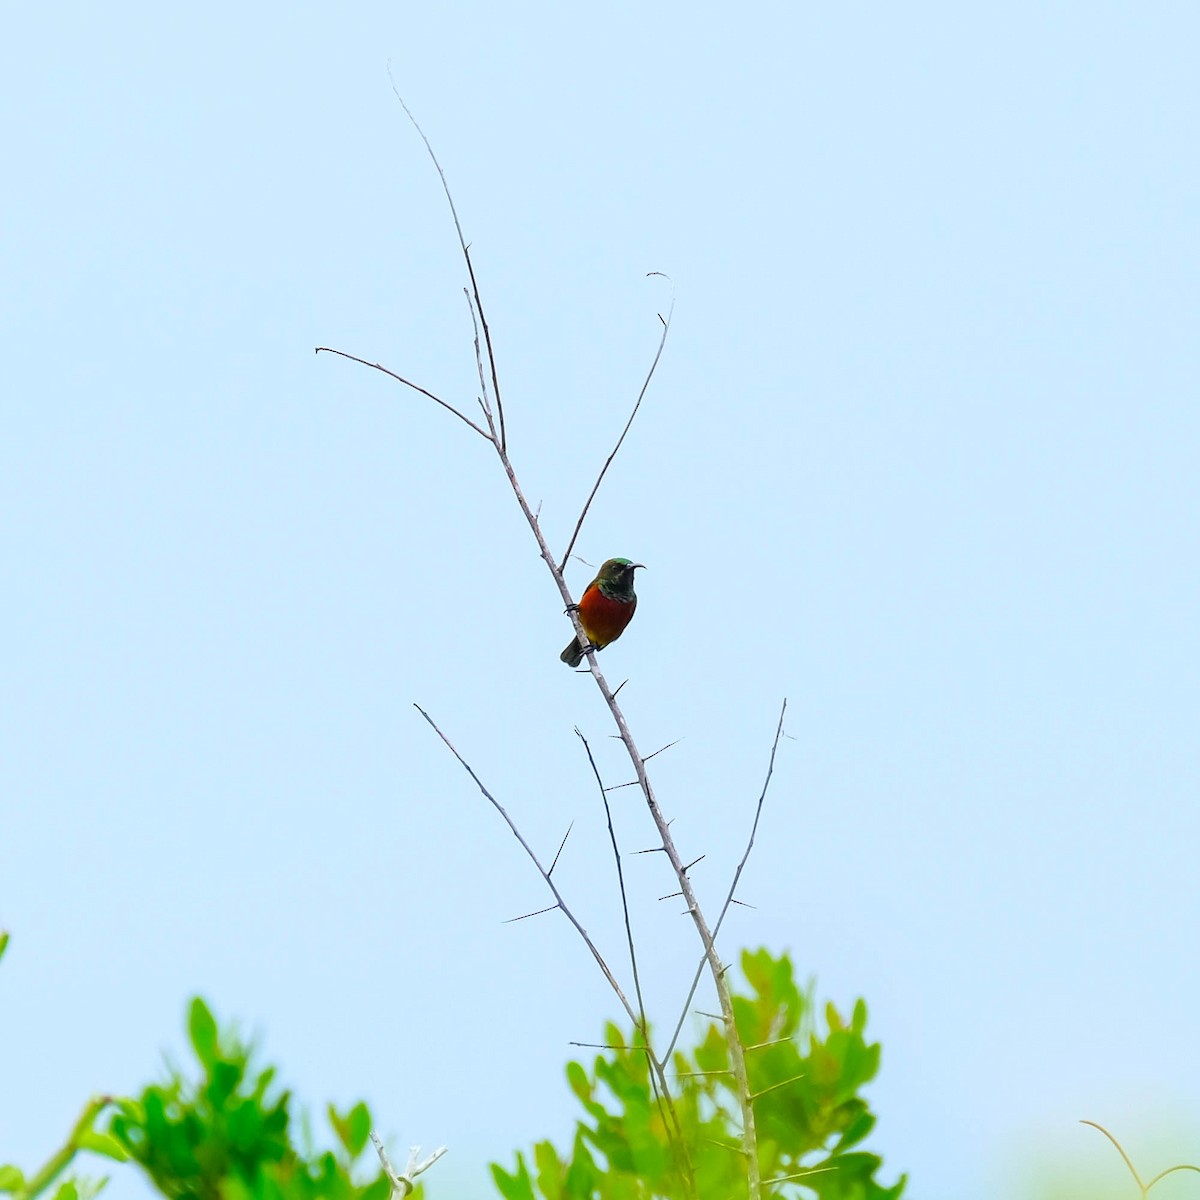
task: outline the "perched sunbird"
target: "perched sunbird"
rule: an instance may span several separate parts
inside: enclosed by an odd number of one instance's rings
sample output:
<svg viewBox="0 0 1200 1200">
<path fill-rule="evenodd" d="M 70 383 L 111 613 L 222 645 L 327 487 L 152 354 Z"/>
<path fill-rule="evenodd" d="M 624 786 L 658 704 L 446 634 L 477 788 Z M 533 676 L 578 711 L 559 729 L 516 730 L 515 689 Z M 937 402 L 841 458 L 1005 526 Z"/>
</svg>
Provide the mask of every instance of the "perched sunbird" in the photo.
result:
<svg viewBox="0 0 1200 1200">
<path fill-rule="evenodd" d="M 634 571 L 645 566 L 623 558 L 612 558 L 603 563 L 595 579 L 588 585 L 576 607 L 580 621 L 593 649 L 600 650 L 620 637 L 636 611 L 637 599 L 634 589 Z M 561 660 L 574 669 L 582 662 L 585 649 L 575 637 L 560 655 Z"/>
</svg>

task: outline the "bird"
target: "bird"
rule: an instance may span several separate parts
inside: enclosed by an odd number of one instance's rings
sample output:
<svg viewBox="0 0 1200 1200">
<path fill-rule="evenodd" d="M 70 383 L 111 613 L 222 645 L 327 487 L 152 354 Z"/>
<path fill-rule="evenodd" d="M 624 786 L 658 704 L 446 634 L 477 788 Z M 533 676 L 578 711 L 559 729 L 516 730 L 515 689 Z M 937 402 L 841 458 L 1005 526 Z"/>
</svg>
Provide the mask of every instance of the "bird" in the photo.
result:
<svg viewBox="0 0 1200 1200">
<path fill-rule="evenodd" d="M 633 616 L 637 605 L 637 599 L 634 589 L 634 571 L 639 568 L 645 569 L 643 564 L 630 562 L 627 558 L 610 558 L 602 564 L 597 575 L 584 591 L 575 609 L 591 646 L 583 647 L 576 636 L 560 654 L 561 661 L 575 669 L 579 666 L 587 649 L 600 650 L 620 637 Z"/>
</svg>

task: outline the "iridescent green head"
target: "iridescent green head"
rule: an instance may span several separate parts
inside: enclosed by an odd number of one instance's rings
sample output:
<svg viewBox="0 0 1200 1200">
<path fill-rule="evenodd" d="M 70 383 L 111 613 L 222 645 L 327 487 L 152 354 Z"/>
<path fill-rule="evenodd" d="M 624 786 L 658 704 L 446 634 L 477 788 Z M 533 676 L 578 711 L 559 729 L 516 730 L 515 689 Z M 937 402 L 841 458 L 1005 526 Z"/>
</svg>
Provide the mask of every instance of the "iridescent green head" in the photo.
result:
<svg viewBox="0 0 1200 1200">
<path fill-rule="evenodd" d="M 617 557 L 607 560 L 603 563 L 594 582 L 605 595 L 615 599 L 628 601 L 634 598 L 634 572 L 639 568 L 644 569 L 644 564 L 632 563 L 629 559 Z"/>
</svg>

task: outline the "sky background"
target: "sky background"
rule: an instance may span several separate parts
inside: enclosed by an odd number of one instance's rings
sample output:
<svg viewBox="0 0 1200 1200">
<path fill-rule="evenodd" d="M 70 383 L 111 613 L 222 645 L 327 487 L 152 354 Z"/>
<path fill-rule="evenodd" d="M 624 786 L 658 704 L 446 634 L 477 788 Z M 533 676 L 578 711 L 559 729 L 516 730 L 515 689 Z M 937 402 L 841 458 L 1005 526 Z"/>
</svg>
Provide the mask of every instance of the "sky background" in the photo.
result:
<svg viewBox="0 0 1200 1200">
<path fill-rule="evenodd" d="M 514 465 L 559 552 L 652 358 L 674 279 L 676 318 L 658 375 L 577 547 L 590 564 L 618 554 L 644 562 L 636 623 L 601 659 L 645 752 L 678 738 L 652 776 L 701 896 L 715 911 L 744 844 L 783 697 L 788 717 L 761 833 L 722 945 L 785 948 L 824 1000 L 866 999 L 883 1056 L 871 1146 L 920 1200 L 1049 1195 L 1058 1170 L 1093 1196 L 1132 1193 L 1116 1155 L 1079 1117 L 1112 1127 L 1147 1173 L 1200 1154 L 1199 529 L 1200 13 L 1193 4 L 686 5 L 228 4 L 10 6 L 0 47 L 0 356 L 0 615 L 0 923 L 14 939 L 0 971 L 0 1159 L 34 1167 L 59 1143 L 88 1094 L 139 1088 L 182 1046 L 185 1002 L 195 992 L 251 1033 L 313 1108 L 365 1097 L 394 1144 L 452 1147 L 430 1178 L 431 1196 L 490 1196 L 484 1163 L 573 1128 L 563 1065 L 619 1008 L 565 920 L 502 921 L 547 903 L 541 884 L 496 816 L 411 706 L 426 707 L 543 852 L 574 822 L 560 881 L 598 943 L 621 961 L 620 916 L 600 805 L 573 726 L 589 735 L 608 783 L 629 777 L 596 687 L 558 662 L 570 626 L 489 447 L 441 409 L 316 345 L 379 360 L 469 409 L 477 392 L 461 262 L 437 177 L 392 94 L 388 68 L 439 151 L 473 250 L 499 354 Z M 673 1023 L 699 952 L 658 855 L 628 861 L 653 1019 Z M 625 847 L 652 845 L 652 827 L 632 790 L 614 793 Z M 144 1185 L 118 1171 L 107 1196 L 142 1200 Z M 1195 1195 L 1182 1174 L 1155 1197 Z"/>
</svg>

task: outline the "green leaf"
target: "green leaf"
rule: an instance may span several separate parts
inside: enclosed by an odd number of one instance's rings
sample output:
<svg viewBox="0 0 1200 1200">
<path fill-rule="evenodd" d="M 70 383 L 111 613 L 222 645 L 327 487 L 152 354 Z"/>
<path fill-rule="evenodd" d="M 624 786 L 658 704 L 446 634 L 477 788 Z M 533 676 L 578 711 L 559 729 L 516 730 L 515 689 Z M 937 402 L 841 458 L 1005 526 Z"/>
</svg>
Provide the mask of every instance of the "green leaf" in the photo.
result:
<svg viewBox="0 0 1200 1200">
<path fill-rule="evenodd" d="M 218 1059 L 218 1043 L 216 1022 L 211 1012 L 202 999 L 197 996 L 191 1002 L 189 1014 L 189 1035 L 197 1056 L 206 1069 L 211 1070 Z"/>
<path fill-rule="evenodd" d="M 562 1196 L 561 1176 L 563 1172 L 561 1163 L 554 1147 L 548 1140 L 536 1144 L 534 1148 L 534 1160 L 537 1173 L 537 1184 L 545 1200 L 561 1200 Z"/>
<path fill-rule="evenodd" d="M 326 1110 L 329 1123 L 340 1143 L 349 1151 L 350 1131 L 347 1117 L 343 1117 L 337 1110 L 333 1103 L 329 1103 Z"/>
<path fill-rule="evenodd" d="M 363 1190 L 358 1200 L 389 1200 L 392 1191 L 390 1182 L 385 1175 L 381 1175 Z"/>
<path fill-rule="evenodd" d="M 78 1138 L 78 1144 L 80 1148 L 105 1156 L 119 1162 L 124 1162 L 128 1160 L 129 1156 L 118 1140 L 113 1135 L 89 1129 Z"/>
<path fill-rule="evenodd" d="M 0 930 L 0 958 L 2 958 L 10 940 L 10 934 L 6 931 Z"/>
<path fill-rule="evenodd" d="M 371 1116 L 368 1108 L 364 1102 L 358 1102 L 348 1115 L 349 1141 L 345 1143 L 352 1157 L 357 1157 L 364 1150 L 369 1137 L 371 1126 Z"/>
<path fill-rule="evenodd" d="M 0 1191 L 13 1193 L 25 1190 L 25 1180 L 22 1172 L 14 1165 L 0 1165 Z"/>
<path fill-rule="evenodd" d="M 573 1060 L 568 1062 L 566 1069 L 568 1083 L 571 1089 L 580 1100 L 587 1101 L 591 1099 L 592 1089 L 585 1070 L 579 1062 Z"/>
<path fill-rule="evenodd" d="M 55 1200 L 79 1200 L 78 1188 L 73 1180 L 67 1180 L 59 1186 L 55 1194 Z"/>
<path fill-rule="evenodd" d="M 491 1170 L 494 1181 L 504 1200 L 536 1200 L 531 1178 L 522 1155 L 518 1152 L 517 1159 L 518 1174 L 512 1176 L 497 1164 L 491 1164 Z"/>
</svg>

